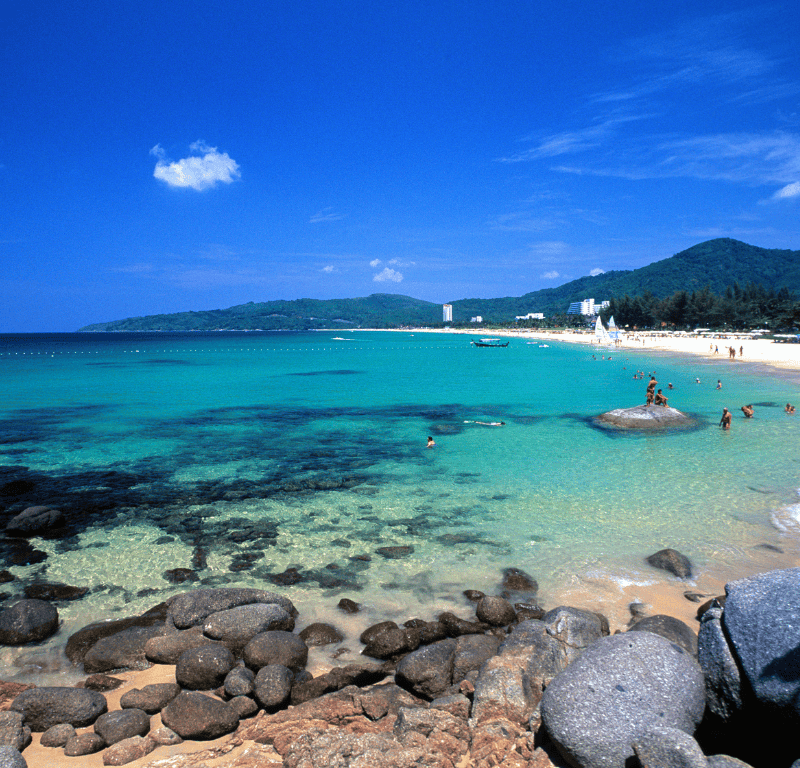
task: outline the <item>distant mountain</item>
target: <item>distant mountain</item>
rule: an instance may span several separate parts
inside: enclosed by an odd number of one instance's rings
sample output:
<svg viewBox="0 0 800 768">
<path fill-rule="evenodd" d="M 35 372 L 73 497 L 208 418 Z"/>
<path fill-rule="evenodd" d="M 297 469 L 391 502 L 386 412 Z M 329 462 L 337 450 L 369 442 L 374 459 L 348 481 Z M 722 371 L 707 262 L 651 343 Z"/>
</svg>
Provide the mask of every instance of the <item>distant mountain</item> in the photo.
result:
<svg viewBox="0 0 800 768">
<path fill-rule="evenodd" d="M 794 293 L 800 293 L 800 251 L 758 248 L 733 239 L 723 238 L 704 242 L 668 258 L 635 270 L 612 271 L 596 276 L 583 277 L 555 288 L 536 291 L 521 296 L 491 299 L 465 299 L 452 301 L 454 322 L 464 322 L 479 314 L 486 323 L 511 321 L 515 316 L 541 311 L 547 316 L 565 312 L 570 303 L 588 298 L 600 301 L 650 293 L 662 299 L 680 290 L 698 291 L 708 285 L 714 294 L 722 294 L 729 285 L 754 283 L 776 290 L 785 287 Z M 442 305 L 394 294 L 374 294 L 363 298 L 332 300 L 303 299 L 291 301 L 252 302 L 226 309 L 147 316 L 85 326 L 81 331 L 225 330 L 282 329 L 296 330 L 338 327 L 396 327 L 402 325 L 442 325 Z"/>
<path fill-rule="evenodd" d="M 441 323 L 442 317 L 441 305 L 395 294 L 375 294 L 364 298 L 332 300 L 303 299 L 291 301 L 252 302 L 224 309 L 145 316 L 91 325 L 78 329 L 82 332 L 225 330 L 302 330 L 337 327 L 395 327 L 401 325 L 426 325 Z"/>
<path fill-rule="evenodd" d="M 565 312 L 570 303 L 588 298 L 600 301 L 626 296 L 639 296 L 648 291 L 658 298 L 665 298 L 680 290 L 698 291 L 707 286 L 716 294 L 722 294 L 728 286 L 737 283 L 741 286 L 753 283 L 777 290 L 784 287 L 795 293 L 800 293 L 800 251 L 758 248 L 726 237 L 701 243 L 668 258 L 635 270 L 610 271 L 597 276 L 586 276 L 554 288 L 535 291 L 516 298 L 480 299 L 466 299 L 452 302 L 454 319 L 467 319 L 480 314 L 485 320 L 508 319 L 532 312 L 543 312 L 546 316 Z"/>
</svg>

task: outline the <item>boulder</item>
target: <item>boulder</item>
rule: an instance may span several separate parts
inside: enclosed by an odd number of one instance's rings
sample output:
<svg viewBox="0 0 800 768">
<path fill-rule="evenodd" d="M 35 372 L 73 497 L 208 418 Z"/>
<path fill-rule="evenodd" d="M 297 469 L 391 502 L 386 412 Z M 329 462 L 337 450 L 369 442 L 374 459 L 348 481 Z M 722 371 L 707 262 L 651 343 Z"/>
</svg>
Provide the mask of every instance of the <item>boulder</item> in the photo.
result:
<svg viewBox="0 0 800 768">
<path fill-rule="evenodd" d="M 300 682 L 295 679 L 291 692 L 291 705 L 298 705 L 329 693 L 341 690 L 349 686 L 365 687 L 383 680 L 388 673 L 384 666 L 361 664 L 354 664 L 341 667 L 335 667 L 327 673 L 307 681 Z"/>
<path fill-rule="evenodd" d="M 450 612 L 444 612 L 438 616 L 437 620 L 443 627 L 448 637 L 457 637 L 470 634 L 482 634 L 490 628 L 488 624 L 481 622 L 473 622 L 462 619 Z"/>
<path fill-rule="evenodd" d="M 515 592 L 519 592 L 534 593 L 538 591 L 538 582 L 524 570 L 514 567 L 504 569 L 503 574 L 502 585 L 503 589 Z"/>
<path fill-rule="evenodd" d="M 65 584 L 55 583 L 39 583 L 26 586 L 24 590 L 25 598 L 50 601 L 60 600 L 65 601 L 77 600 L 86 595 L 90 590 L 86 587 L 78 587 Z"/>
<path fill-rule="evenodd" d="M 354 614 L 359 612 L 360 608 L 358 604 L 352 600 L 348 598 L 343 598 L 338 602 L 337 606 L 342 612 L 349 614 Z"/>
<path fill-rule="evenodd" d="M 19 601 L 10 607 L 0 611 L 0 645 L 22 645 L 43 640 L 58 632 L 59 618 L 57 609 L 46 601 L 30 599 L 25 599 Z"/>
<path fill-rule="evenodd" d="M 656 568 L 667 571 L 680 578 L 689 579 L 692 575 L 691 563 L 687 557 L 676 550 L 667 548 L 659 551 L 651 555 L 646 558 L 647 563 Z"/>
<path fill-rule="evenodd" d="M 44 506 L 33 506 L 25 509 L 10 520 L 6 527 L 6 534 L 13 536 L 30 537 L 54 528 L 62 527 L 64 520 L 64 514 L 59 510 Z"/>
<path fill-rule="evenodd" d="M 168 746 L 179 744 L 183 742 L 183 739 L 170 729 L 162 726 L 162 727 L 150 732 L 147 736 L 157 744 Z"/>
<path fill-rule="evenodd" d="M 336 628 L 329 624 L 323 623 L 313 623 L 302 630 L 299 634 L 308 647 L 321 646 L 337 643 L 344 640 L 344 636 Z"/>
<path fill-rule="evenodd" d="M 251 717 L 259 711 L 259 705 L 251 697 L 242 695 L 233 697 L 229 701 L 230 706 L 233 708 L 240 720 Z"/>
<path fill-rule="evenodd" d="M 111 746 L 103 752 L 103 764 L 107 766 L 119 766 L 124 765 L 146 756 L 152 752 L 157 746 L 157 742 L 146 736 L 137 735 L 120 741 Z"/>
<path fill-rule="evenodd" d="M 161 711 L 168 703 L 180 693 L 180 686 L 176 683 L 156 683 L 143 686 L 141 689 L 134 688 L 122 695 L 119 706 L 124 709 L 139 709 L 151 715 Z"/>
<path fill-rule="evenodd" d="M 54 725 L 68 723 L 76 727 L 85 727 L 93 724 L 98 717 L 107 711 L 107 702 L 102 694 L 91 690 L 65 687 L 40 687 L 23 691 L 11 702 L 10 709 L 23 713 L 24 721 L 34 732 L 44 731 Z"/>
<path fill-rule="evenodd" d="M 420 646 L 419 631 L 412 627 L 400 627 L 394 622 L 390 621 L 374 625 L 363 632 L 360 638 L 366 645 L 361 654 L 380 659 L 388 659 L 414 650 Z"/>
<path fill-rule="evenodd" d="M 159 623 L 148 627 L 130 627 L 110 636 L 100 638 L 86 653 L 83 660 L 86 673 L 104 672 L 125 669 L 136 670 L 142 670 L 152 666 L 145 654 L 146 643 L 153 637 L 164 634 L 165 630 L 164 625 Z"/>
<path fill-rule="evenodd" d="M 470 674 L 478 671 L 486 661 L 496 655 L 502 642 L 501 638 L 494 635 L 464 635 L 456 639 L 455 652 L 453 660 L 452 683 L 456 685 L 467 678 Z"/>
<path fill-rule="evenodd" d="M 152 627 L 156 625 L 163 626 L 166 615 L 166 604 L 162 603 L 138 616 L 131 617 L 88 625 L 69 637 L 66 645 L 65 652 L 70 661 L 76 665 L 83 663 L 86 654 L 98 640 L 111 636 L 131 627 Z"/>
<path fill-rule="evenodd" d="M 421 648 L 403 657 L 398 664 L 395 673 L 395 677 L 397 684 L 422 698 L 433 699 L 443 694 L 451 685 L 453 677 L 453 668 L 457 644 L 455 639 L 449 638 Z"/>
<path fill-rule="evenodd" d="M 495 627 L 506 626 L 516 621 L 516 614 L 511 603 L 501 597 L 493 596 L 484 596 L 479 601 L 476 608 L 476 615 L 479 621 L 483 622 Z"/>
<path fill-rule="evenodd" d="M 23 717 L 21 713 L 17 711 L 10 710 L 8 711 L 0 711 L 0 746 L 10 746 L 21 752 L 30 742 L 30 729 L 26 728 L 23 723 Z"/>
<path fill-rule="evenodd" d="M 207 637 L 224 642 L 243 646 L 256 635 L 262 632 L 275 630 L 292 631 L 295 625 L 294 617 L 282 607 L 276 604 L 253 603 L 232 608 L 214 613 L 207 617 L 203 625 L 203 632 Z"/>
<path fill-rule="evenodd" d="M 243 660 L 248 667 L 255 671 L 270 664 L 280 664 L 295 672 L 302 670 L 306 665 L 308 657 L 308 648 L 301 638 L 289 632 L 281 631 L 271 631 L 258 634 L 246 645 L 243 651 Z"/>
<path fill-rule="evenodd" d="M 647 631 L 661 636 L 679 645 L 696 658 L 698 650 L 697 634 L 685 623 L 678 619 L 665 615 L 658 614 L 644 618 L 634 624 L 628 631 Z"/>
<path fill-rule="evenodd" d="M 176 681 L 182 688 L 190 690 L 212 690 L 222 686 L 227 675 L 236 666 L 236 661 L 232 653 L 226 647 L 219 645 L 202 647 L 185 651 L 179 658 L 176 665 L 175 674 Z"/>
<path fill-rule="evenodd" d="M 97 673 L 88 676 L 84 682 L 84 687 L 88 689 L 104 693 L 119 688 L 124 682 L 122 679 L 101 673 Z"/>
<path fill-rule="evenodd" d="M 255 675 L 251 670 L 244 666 L 236 666 L 226 676 L 223 684 L 226 695 L 232 698 L 238 696 L 248 696 L 252 694 L 254 685 Z"/>
<path fill-rule="evenodd" d="M 105 743 L 101 737 L 94 733 L 83 733 L 70 738 L 64 746 L 64 755 L 70 757 L 83 756 L 99 752 L 105 748 Z"/>
<path fill-rule="evenodd" d="M 183 691 L 163 709 L 161 714 L 162 722 L 183 739 L 202 740 L 215 739 L 235 730 L 238 725 L 238 716 L 235 709 L 228 703 L 201 693 Z"/>
<path fill-rule="evenodd" d="M 168 617 L 177 628 L 184 629 L 203 624 L 206 618 L 212 614 L 239 606 L 256 603 L 277 604 L 293 617 L 298 613 L 289 599 L 271 592 L 248 588 L 218 588 L 216 589 L 202 589 L 178 595 L 169 602 Z"/>
<path fill-rule="evenodd" d="M 580 768 L 623 768 L 634 755 L 633 744 L 655 728 L 666 727 L 693 734 L 703 715 L 705 704 L 703 673 L 690 654 L 662 637 L 646 632 L 637 632 L 605 637 L 592 644 L 547 686 L 541 700 L 541 717 L 548 734 L 569 763 Z"/>
<path fill-rule="evenodd" d="M 701 748 L 692 736 L 678 728 L 661 727 L 652 729 L 637 739 L 633 744 L 633 750 L 640 763 L 642 768 L 708 768 L 708 761 Z"/>
<path fill-rule="evenodd" d="M 11 746 L 5 745 L 0 745 L 0 768 L 27 768 L 27 761 L 17 749 Z"/>
<path fill-rule="evenodd" d="M 94 722 L 94 730 L 104 741 L 107 745 L 111 745 L 134 736 L 144 736 L 150 731 L 150 716 L 141 709 L 122 709 L 103 714 Z"/>
<path fill-rule="evenodd" d="M 52 726 L 42 733 L 40 740 L 42 746 L 51 748 L 64 747 L 69 739 L 77 735 L 76 729 L 70 724 L 63 723 Z"/>
<path fill-rule="evenodd" d="M 281 664 L 271 664 L 260 668 L 254 679 L 254 695 L 257 702 L 267 711 L 271 711 L 281 707 L 289 701 L 293 678 L 291 670 Z"/>
<path fill-rule="evenodd" d="M 663 430 L 685 429 L 697 426 L 697 420 L 672 407 L 640 405 L 631 408 L 617 409 L 604 413 L 595 418 L 595 424 L 600 427 L 613 429 L 658 431 Z"/>
<path fill-rule="evenodd" d="M 154 636 L 147 641 L 144 648 L 145 658 L 153 663 L 174 665 L 184 651 L 210 645 L 221 645 L 220 641 L 214 641 L 203 634 L 201 627 L 195 627 L 191 629 Z"/>
</svg>

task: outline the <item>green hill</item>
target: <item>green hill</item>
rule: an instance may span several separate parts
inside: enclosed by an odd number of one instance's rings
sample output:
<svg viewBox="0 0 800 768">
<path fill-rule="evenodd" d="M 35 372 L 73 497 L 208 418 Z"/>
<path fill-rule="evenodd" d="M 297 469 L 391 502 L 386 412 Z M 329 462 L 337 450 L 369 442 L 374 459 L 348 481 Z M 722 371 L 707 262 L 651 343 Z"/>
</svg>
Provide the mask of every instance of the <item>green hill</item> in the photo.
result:
<svg viewBox="0 0 800 768">
<path fill-rule="evenodd" d="M 744 286 L 751 282 L 776 290 L 786 287 L 793 293 L 800 293 L 800 251 L 758 248 L 726 237 L 704 242 L 668 258 L 635 270 L 607 272 L 597 276 L 586 276 L 555 288 L 537 291 L 518 297 L 491 299 L 466 299 L 452 302 L 454 319 L 467 319 L 480 314 L 485 321 L 506 320 L 531 312 L 542 312 L 547 316 L 565 312 L 570 303 L 588 298 L 602 301 L 627 295 L 634 297 L 648 292 L 659 298 L 665 298 L 680 290 L 698 291 L 708 286 L 714 294 L 723 294 L 727 287 L 735 283 Z"/>
<path fill-rule="evenodd" d="M 720 238 L 701 243 L 671 257 L 635 270 L 612 271 L 596 276 L 586 276 L 554 288 L 535 291 L 522 296 L 490 299 L 465 299 L 452 301 L 454 322 L 464 322 L 479 314 L 486 323 L 512 321 L 515 316 L 541 311 L 547 316 L 566 312 L 570 303 L 588 298 L 600 301 L 640 296 L 648 292 L 657 298 L 665 298 L 679 291 L 699 291 L 707 286 L 716 294 L 721 294 L 732 284 L 757 284 L 776 291 L 787 287 L 792 293 L 800 293 L 800 251 L 765 249 L 727 238 Z M 81 331 L 224 330 L 284 329 L 295 330 L 337 327 L 395 327 L 403 325 L 442 325 L 441 305 L 395 294 L 374 294 L 363 298 L 332 300 L 303 299 L 291 301 L 252 302 L 226 309 L 147 316 L 85 326 Z"/>
</svg>

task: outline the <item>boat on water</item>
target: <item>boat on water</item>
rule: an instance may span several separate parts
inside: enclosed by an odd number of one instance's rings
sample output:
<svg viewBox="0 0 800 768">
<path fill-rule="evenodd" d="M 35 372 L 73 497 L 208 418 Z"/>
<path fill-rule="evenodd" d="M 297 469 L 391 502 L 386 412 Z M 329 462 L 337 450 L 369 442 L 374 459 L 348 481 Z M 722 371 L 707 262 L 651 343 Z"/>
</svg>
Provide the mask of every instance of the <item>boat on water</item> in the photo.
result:
<svg viewBox="0 0 800 768">
<path fill-rule="evenodd" d="M 484 338 L 479 340 L 472 340 L 471 343 L 472 345 L 480 347 L 509 347 L 509 341 L 502 342 L 500 338 Z"/>
</svg>

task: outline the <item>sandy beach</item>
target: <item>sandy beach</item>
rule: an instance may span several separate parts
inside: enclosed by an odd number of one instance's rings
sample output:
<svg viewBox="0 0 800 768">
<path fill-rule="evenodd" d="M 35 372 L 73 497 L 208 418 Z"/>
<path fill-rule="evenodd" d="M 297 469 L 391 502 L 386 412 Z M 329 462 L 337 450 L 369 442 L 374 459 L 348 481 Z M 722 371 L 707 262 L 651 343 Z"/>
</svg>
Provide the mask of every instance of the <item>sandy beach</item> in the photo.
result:
<svg viewBox="0 0 800 768">
<path fill-rule="evenodd" d="M 730 360 L 731 364 L 761 364 L 784 370 L 800 372 L 800 344 L 790 343 L 777 343 L 770 339 L 743 338 L 739 335 L 723 335 L 708 337 L 698 337 L 645 333 L 625 333 L 616 347 L 620 349 L 633 349 L 650 352 L 657 351 L 699 357 L 715 362 Z M 446 333 L 467 335 L 475 338 L 490 337 L 502 337 L 570 343 L 598 346 L 593 332 L 490 329 L 414 329 L 414 332 Z M 736 358 L 729 358 L 727 349 L 732 345 L 736 350 Z M 738 355 L 741 347 L 744 354 Z"/>
</svg>

